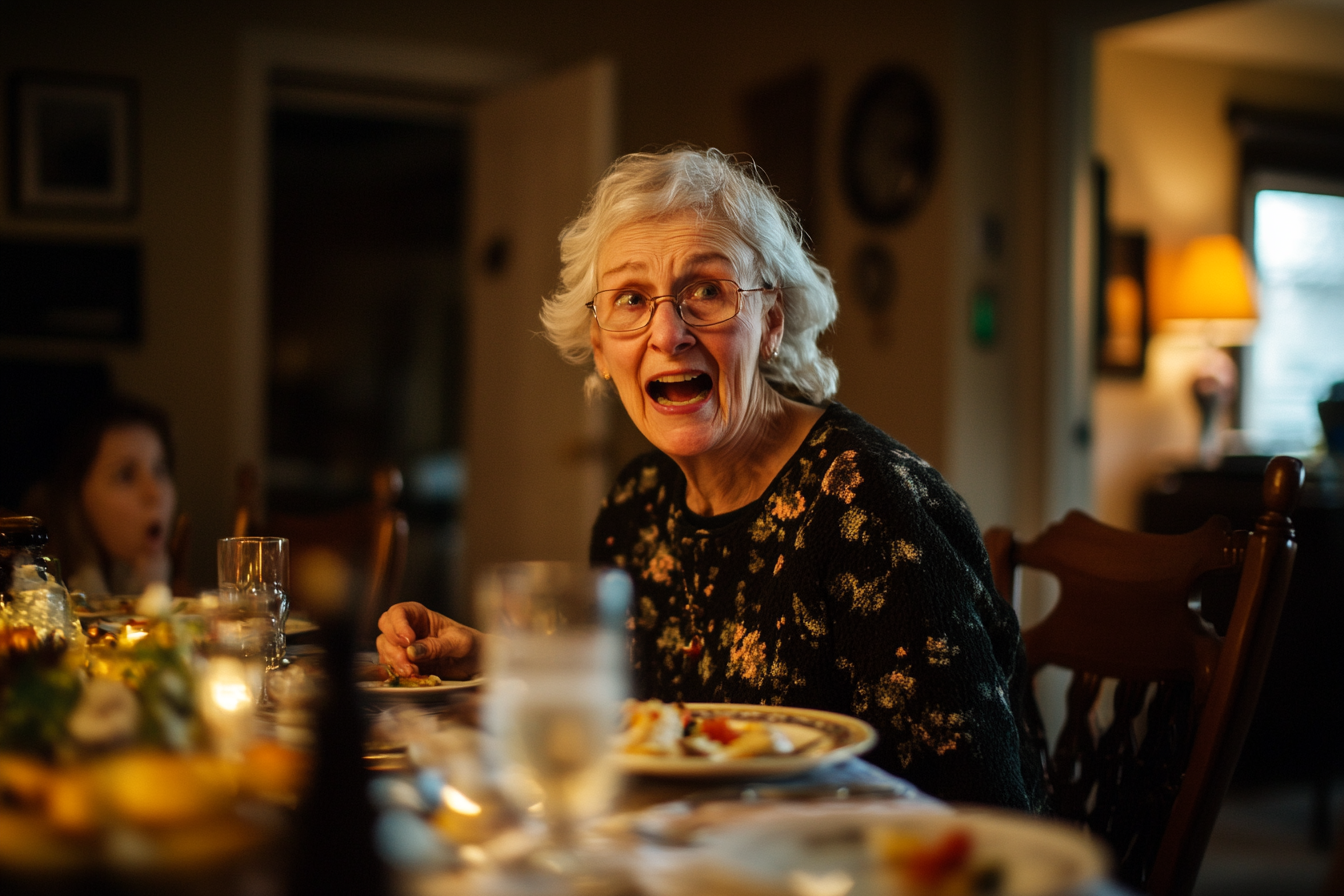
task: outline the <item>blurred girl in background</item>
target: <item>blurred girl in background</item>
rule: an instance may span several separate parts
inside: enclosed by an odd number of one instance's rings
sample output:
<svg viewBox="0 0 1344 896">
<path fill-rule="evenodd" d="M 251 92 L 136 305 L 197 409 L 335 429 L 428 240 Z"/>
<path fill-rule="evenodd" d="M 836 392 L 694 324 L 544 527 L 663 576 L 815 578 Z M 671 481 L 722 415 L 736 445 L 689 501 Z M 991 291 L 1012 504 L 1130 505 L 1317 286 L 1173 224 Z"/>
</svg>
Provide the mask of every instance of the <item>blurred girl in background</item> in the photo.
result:
<svg viewBox="0 0 1344 896">
<path fill-rule="evenodd" d="M 130 397 L 112 395 L 72 422 L 50 479 L 29 492 L 28 511 L 44 519 L 50 533 L 49 552 L 61 562 L 67 588 L 89 594 L 139 594 L 147 584 L 171 582 L 170 542 L 177 500 L 173 474 L 173 449 L 167 416 L 159 409 Z"/>
</svg>

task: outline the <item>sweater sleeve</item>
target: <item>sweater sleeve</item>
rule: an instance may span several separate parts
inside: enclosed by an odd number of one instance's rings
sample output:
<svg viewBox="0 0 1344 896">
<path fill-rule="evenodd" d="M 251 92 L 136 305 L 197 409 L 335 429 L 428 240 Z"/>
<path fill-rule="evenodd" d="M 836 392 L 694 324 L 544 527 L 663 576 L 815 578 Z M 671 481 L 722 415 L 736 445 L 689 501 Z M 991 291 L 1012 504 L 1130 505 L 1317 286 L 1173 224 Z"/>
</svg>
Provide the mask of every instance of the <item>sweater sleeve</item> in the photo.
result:
<svg viewBox="0 0 1344 896">
<path fill-rule="evenodd" d="M 1030 801 L 1022 777 L 1020 744 L 1010 691 L 1019 636 L 1012 614 L 988 585 L 988 566 L 975 524 L 961 499 L 922 460 L 845 451 L 833 459 L 826 473 L 810 532 L 826 560 L 822 574 L 839 686 L 850 691 L 853 713 L 876 727 L 880 743 L 868 759 L 943 799 L 1028 808 Z"/>
</svg>

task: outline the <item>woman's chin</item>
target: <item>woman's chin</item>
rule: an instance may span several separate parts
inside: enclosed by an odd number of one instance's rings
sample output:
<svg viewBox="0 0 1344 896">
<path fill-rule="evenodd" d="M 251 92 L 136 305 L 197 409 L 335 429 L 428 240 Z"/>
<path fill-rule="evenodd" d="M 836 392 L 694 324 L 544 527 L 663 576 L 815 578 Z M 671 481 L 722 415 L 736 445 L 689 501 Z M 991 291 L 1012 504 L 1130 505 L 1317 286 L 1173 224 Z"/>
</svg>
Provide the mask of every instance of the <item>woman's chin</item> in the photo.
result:
<svg viewBox="0 0 1344 896">
<path fill-rule="evenodd" d="M 717 433 L 709 423 L 688 426 L 670 427 L 658 427 L 654 432 L 646 434 L 655 447 L 671 457 L 676 458 L 694 457 L 708 451 L 717 443 Z"/>
</svg>

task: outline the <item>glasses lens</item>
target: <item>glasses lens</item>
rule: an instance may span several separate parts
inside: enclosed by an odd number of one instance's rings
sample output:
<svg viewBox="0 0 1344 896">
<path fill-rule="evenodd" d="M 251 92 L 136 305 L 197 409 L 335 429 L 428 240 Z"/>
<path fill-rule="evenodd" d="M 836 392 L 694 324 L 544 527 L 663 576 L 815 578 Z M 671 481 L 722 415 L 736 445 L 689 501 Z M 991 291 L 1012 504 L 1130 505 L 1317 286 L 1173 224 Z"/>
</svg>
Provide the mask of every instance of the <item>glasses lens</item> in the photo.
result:
<svg viewBox="0 0 1344 896">
<path fill-rule="evenodd" d="M 598 323 L 604 329 L 615 331 L 639 329 L 647 323 L 650 316 L 650 308 L 652 304 L 649 298 L 634 290 L 623 289 L 599 292 L 594 299 L 594 308 Z"/>
<path fill-rule="evenodd" d="M 700 326 L 723 322 L 731 318 L 737 313 L 738 289 L 735 283 L 725 280 L 707 280 L 693 283 L 681 292 L 678 296 L 682 318 L 690 325 Z"/>
</svg>

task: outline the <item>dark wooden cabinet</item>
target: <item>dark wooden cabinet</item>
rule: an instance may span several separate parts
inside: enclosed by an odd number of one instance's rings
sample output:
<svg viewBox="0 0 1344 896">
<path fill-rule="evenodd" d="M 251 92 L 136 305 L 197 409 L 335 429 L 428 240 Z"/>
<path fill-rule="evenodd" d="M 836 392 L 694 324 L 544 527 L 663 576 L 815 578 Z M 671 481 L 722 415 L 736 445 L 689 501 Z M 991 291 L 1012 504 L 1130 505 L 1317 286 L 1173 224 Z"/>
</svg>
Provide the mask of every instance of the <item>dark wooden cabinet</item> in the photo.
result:
<svg viewBox="0 0 1344 896">
<path fill-rule="evenodd" d="M 1293 522 L 1299 545 L 1289 592 L 1255 718 L 1245 744 L 1235 780 L 1239 785 L 1311 780 L 1328 796 L 1332 778 L 1344 769 L 1344 498 L 1335 466 L 1329 461 L 1309 473 Z M 1261 480 L 1269 458 L 1235 457 L 1214 470 L 1177 470 L 1162 477 L 1142 496 L 1141 525 L 1147 532 L 1176 533 L 1192 530 L 1216 513 L 1226 515 L 1237 528 L 1251 528 L 1262 509 Z M 1204 593 L 1204 615 L 1222 631 L 1230 611 L 1230 593 L 1215 579 Z"/>
</svg>

